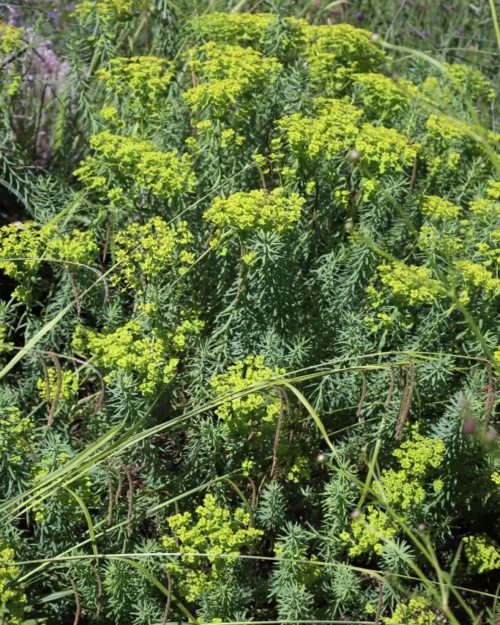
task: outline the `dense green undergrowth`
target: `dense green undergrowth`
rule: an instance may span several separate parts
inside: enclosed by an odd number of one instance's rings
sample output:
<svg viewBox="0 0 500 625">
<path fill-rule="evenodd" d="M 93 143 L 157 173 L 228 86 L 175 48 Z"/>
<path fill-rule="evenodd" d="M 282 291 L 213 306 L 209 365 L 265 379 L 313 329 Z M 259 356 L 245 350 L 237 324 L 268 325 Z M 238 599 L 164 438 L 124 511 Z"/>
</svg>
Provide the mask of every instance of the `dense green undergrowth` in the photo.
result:
<svg viewBox="0 0 500 625">
<path fill-rule="evenodd" d="M 498 454 L 496 384 L 500 369 L 500 136 L 495 130 L 497 99 L 493 63 L 483 69 L 399 47 L 394 40 L 347 23 L 322 23 L 302 7 L 294 18 L 279 1 L 258 8 L 265 12 L 187 12 L 166 1 L 95 0 L 79 2 L 67 17 L 64 45 L 56 43 L 42 87 L 36 79 L 38 38 L 48 33 L 35 15 L 29 29 L 0 21 L 0 182 L 2 186 L 0 247 L 0 623 L 71 623 L 157 625 L 168 622 L 338 622 L 422 625 L 496 622 L 500 566 L 500 459 Z"/>
</svg>

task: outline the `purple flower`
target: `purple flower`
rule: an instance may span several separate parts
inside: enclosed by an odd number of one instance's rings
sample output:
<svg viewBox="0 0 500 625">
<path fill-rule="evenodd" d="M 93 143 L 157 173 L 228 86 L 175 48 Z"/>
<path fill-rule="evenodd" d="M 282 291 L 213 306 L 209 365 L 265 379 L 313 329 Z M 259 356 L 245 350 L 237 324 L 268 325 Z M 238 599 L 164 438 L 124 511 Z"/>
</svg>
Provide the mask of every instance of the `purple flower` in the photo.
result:
<svg viewBox="0 0 500 625">
<path fill-rule="evenodd" d="M 460 36 L 464 34 L 464 27 L 461 27 L 457 29 L 457 36 L 458 34 Z"/>
<path fill-rule="evenodd" d="M 426 31 L 424 30 L 423 30 L 418 34 L 423 38 L 425 38 L 427 35 Z"/>
<path fill-rule="evenodd" d="M 361 21 L 362 20 L 364 19 L 364 14 L 363 12 L 359 12 L 356 14 L 356 18 Z"/>
</svg>

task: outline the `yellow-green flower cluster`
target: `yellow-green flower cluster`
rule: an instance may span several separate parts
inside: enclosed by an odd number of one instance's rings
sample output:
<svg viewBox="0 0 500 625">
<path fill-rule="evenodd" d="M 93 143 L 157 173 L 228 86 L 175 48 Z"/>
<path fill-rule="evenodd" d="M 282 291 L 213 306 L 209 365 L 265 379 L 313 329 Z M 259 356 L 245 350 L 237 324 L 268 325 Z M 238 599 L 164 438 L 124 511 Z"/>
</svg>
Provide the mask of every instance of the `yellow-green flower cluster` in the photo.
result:
<svg viewBox="0 0 500 625">
<path fill-rule="evenodd" d="M 342 532 L 339 537 L 342 541 L 352 545 L 349 549 L 349 555 L 353 557 L 367 553 L 371 553 L 380 554 L 383 550 L 385 543 L 393 539 L 396 535 L 397 531 L 386 514 L 372 506 L 368 506 L 367 511 L 361 514 L 350 522 L 350 532 L 346 531 Z"/>
<path fill-rule="evenodd" d="M 0 460 L 6 459 L 9 464 L 17 464 L 25 460 L 31 450 L 30 441 L 34 426 L 29 417 L 23 417 L 19 408 L 12 406 L 7 407 L 0 407 Z"/>
<path fill-rule="evenodd" d="M 457 89 L 464 95 L 474 101 L 480 98 L 487 100 L 493 99 L 495 94 L 492 83 L 479 71 L 473 67 L 465 64 L 454 64 L 444 63 L 444 74 L 455 89 Z"/>
<path fill-rule="evenodd" d="M 176 226 L 170 226 L 160 217 L 154 217 L 143 224 L 133 223 L 114 237 L 116 263 L 119 263 L 118 273 L 112 277 L 112 281 L 116 284 L 122 281 L 129 290 L 143 291 L 150 284 L 162 277 L 168 269 L 173 268 L 182 275 L 195 261 L 194 255 L 188 248 L 193 238 L 191 233 L 188 229 L 187 222 L 182 221 Z"/>
<path fill-rule="evenodd" d="M 278 121 L 277 125 L 286 140 L 288 149 L 291 154 L 311 166 L 323 159 L 329 160 L 339 155 L 345 156 L 348 150 L 353 147 L 355 138 L 359 133 L 359 121 L 363 114 L 362 110 L 342 100 L 321 98 L 315 101 L 317 116 L 309 117 L 299 113 L 292 114 Z M 276 146 L 279 150 L 280 146 L 278 142 Z"/>
<path fill-rule="evenodd" d="M 439 281 L 432 278 L 430 270 L 424 267 L 413 265 L 407 265 L 399 261 L 388 265 L 380 265 L 377 269 L 383 285 L 387 287 L 395 298 L 411 305 L 432 304 L 436 299 L 444 294 L 443 288 Z"/>
<path fill-rule="evenodd" d="M 222 230 L 233 230 L 241 234 L 254 231 L 259 228 L 279 232 L 290 230 L 299 220 L 305 199 L 296 193 L 288 193 L 280 186 L 269 193 L 263 190 L 256 190 L 248 192 L 238 192 L 226 198 L 216 198 L 211 206 L 204 214 L 204 218 L 211 222 L 218 228 Z"/>
<path fill-rule="evenodd" d="M 13 292 L 13 296 L 24 301 L 28 301 L 31 291 L 31 279 L 37 273 L 40 262 L 39 260 L 1 260 L 1 259 L 16 258 L 22 259 L 29 258 L 39 259 L 44 252 L 47 244 L 55 231 L 50 228 L 38 228 L 34 222 L 26 222 L 21 227 L 15 224 L 10 224 L 0 228 L 0 267 L 9 277 L 21 283 Z"/>
<path fill-rule="evenodd" d="M 450 220 L 455 219 L 460 215 L 461 209 L 460 207 L 455 205 L 451 202 L 441 197 L 432 195 L 433 196 L 424 196 L 421 207 L 421 213 L 432 219 Z"/>
<path fill-rule="evenodd" d="M 487 242 L 482 242 L 476 243 L 475 247 L 479 256 L 484 259 L 482 262 L 485 267 L 491 267 L 495 263 L 500 263 L 500 250 L 498 247 L 498 243 L 500 240 L 500 230 L 490 230 L 492 241 L 494 242 L 494 246 L 492 248 Z"/>
<path fill-rule="evenodd" d="M 94 234 L 90 231 L 83 231 L 74 229 L 70 234 L 58 234 L 50 239 L 47 243 L 45 250 L 48 258 L 58 259 L 74 263 L 88 264 L 97 253 L 99 249 L 94 240 Z M 72 269 L 71 265 L 67 266 Z"/>
<path fill-rule="evenodd" d="M 494 570 L 500 568 L 500 549 L 497 543 L 485 535 L 466 536 L 463 540 L 465 545 L 464 550 L 471 568 L 480 573 Z"/>
<path fill-rule="evenodd" d="M 461 153 L 467 143 L 467 137 L 456 125 L 442 117 L 433 114 L 428 117 L 427 124 L 427 133 L 425 141 L 425 153 L 429 171 L 432 176 L 444 176 L 448 172 L 452 173 L 456 172 L 463 157 Z"/>
<path fill-rule="evenodd" d="M 114 331 L 100 333 L 78 326 L 73 337 L 73 347 L 77 352 L 82 353 L 86 352 L 92 355 L 96 364 L 111 372 L 104 378 L 106 382 L 111 383 L 119 370 L 132 373 L 138 377 L 140 381 L 139 387 L 144 395 L 149 395 L 155 392 L 160 384 L 167 384 L 174 378 L 179 359 L 171 355 L 174 352 L 180 352 L 185 349 L 186 339 L 189 334 L 197 334 L 201 330 L 202 324 L 198 322 L 181 323 L 173 332 L 163 334 L 153 330 L 149 335 L 145 336 L 145 332 L 140 322 L 136 320 L 131 321 Z"/>
<path fill-rule="evenodd" d="M 265 13 L 225 13 L 216 12 L 204 14 L 192 21 L 193 29 L 204 39 L 220 43 L 246 45 L 259 49 L 264 44 L 266 32 L 276 24 L 277 20 L 273 14 Z M 308 26 L 306 20 L 288 17 L 284 20 L 286 35 L 284 44 L 285 52 L 304 48 L 307 40 L 306 34 Z"/>
<path fill-rule="evenodd" d="M 186 139 L 185 143 L 192 152 L 197 155 L 204 154 L 207 149 L 214 149 L 221 152 L 221 157 L 226 158 L 239 157 L 240 149 L 246 138 L 244 134 L 237 132 L 233 129 L 219 123 L 218 120 L 205 119 L 198 121 L 193 120 L 193 130 L 195 134 Z"/>
<path fill-rule="evenodd" d="M 286 475 L 286 480 L 293 483 L 298 483 L 302 481 L 308 481 L 311 475 L 310 465 L 307 457 L 303 456 L 298 456 L 295 460 L 287 470 Z"/>
<path fill-rule="evenodd" d="M 419 144 L 411 143 L 409 139 L 394 129 L 373 126 L 369 123 L 359 124 L 363 111 L 342 100 L 328 99 L 316 99 L 317 116 L 309 117 L 296 113 L 279 120 L 278 127 L 283 133 L 289 152 L 304 165 L 311 168 L 319 162 L 336 158 L 345 158 L 350 150 L 354 150 L 359 154 L 358 163 L 363 174 L 377 177 L 388 173 L 401 172 L 412 165 L 421 148 Z M 281 157 L 282 142 L 278 141 L 275 146 L 278 152 L 277 156 Z M 289 171 L 282 169 L 286 176 Z"/>
<path fill-rule="evenodd" d="M 22 45 L 23 29 L 0 21 L 0 52 L 5 55 L 10 54 Z"/>
<path fill-rule="evenodd" d="M 353 82 L 359 93 L 359 97 L 365 109 L 371 117 L 388 117 L 393 118 L 407 111 L 412 102 L 418 97 L 418 90 L 416 86 L 409 81 L 403 79 L 396 81 L 382 74 L 376 73 L 360 73 L 354 75 Z"/>
<path fill-rule="evenodd" d="M 310 38 L 310 42 L 307 52 L 307 59 L 312 80 L 319 87 L 328 94 L 333 94 L 344 89 L 351 79 L 353 74 L 375 72 L 379 70 L 386 60 L 386 53 L 372 41 L 372 33 L 366 30 L 354 27 L 348 24 L 337 24 L 335 25 L 309 26 L 306 30 Z"/>
<path fill-rule="evenodd" d="M 13 343 L 6 340 L 7 336 L 8 336 L 9 330 L 8 326 L 4 325 L 5 324 L 0 323 L 0 354 L 5 353 L 9 351 L 13 345 Z"/>
<path fill-rule="evenodd" d="M 196 602 L 210 591 L 227 568 L 236 566 L 237 558 L 219 557 L 223 555 L 238 555 L 242 548 L 251 548 L 263 534 L 262 531 L 248 526 L 250 519 L 249 513 L 239 508 L 233 512 L 217 506 L 215 499 L 212 495 L 207 494 L 202 505 L 196 508 L 196 520 L 190 512 L 173 515 L 167 519 L 172 535 L 163 537 L 163 545 L 167 551 L 181 554 L 180 558 L 166 567 L 170 574 L 174 576 L 183 595 L 188 602 Z M 205 573 L 201 568 L 204 563 L 206 567 Z"/>
<path fill-rule="evenodd" d="M 392 453 L 399 460 L 400 470 L 386 469 L 382 472 L 380 483 L 375 484 L 374 490 L 383 496 L 391 506 L 397 509 L 406 510 L 417 504 L 421 503 L 425 498 L 427 481 L 430 472 L 441 465 L 444 457 L 445 447 L 442 440 L 424 436 L 415 431 L 411 439 L 403 442 L 401 446 Z M 441 490 L 443 483 L 438 479 L 432 482 L 432 487 L 435 492 Z"/>
<path fill-rule="evenodd" d="M 498 218 L 500 215 L 500 203 L 494 201 L 488 198 L 479 198 L 470 203 L 469 209 L 475 217 L 478 217 L 483 219 L 494 218 Z"/>
<path fill-rule="evenodd" d="M 235 398 L 227 399 L 216 409 L 216 413 L 231 429 L 244 432 L 255 427 L 257 436 L 261 436 L 263 427 L 273 425 L 281 409 L 281 401 L 276 392 L 266 388 L 261 392 L 251 392 Z M 249 356 L 243 361 L 239 361 L 234 365 L 230 366 L 227 373 L 216 375 L 211 380 L 211 386 L 220 397 L 230 393 L 242 392 L 251 385 L 261 382 L 269 382 L 284 374 L 286 370 L 277 368 L 273 369 L 264 365 L 264 356 Z"/>
<path fill-rule="evenodd" d="M 411 625 L 434 625 L 436 622 L 436 614 L 432 607 L 431 603 L 423 596 L 419 595 L 404 603 L 399 603 L 390 617 L 383 619 L 385 623 L 389 623 Z"/>
<path fill-rule="evenodd" d="M 418 240 L 420 249 L 427 253 L 431 251 L 436 251 L 446 256 L 455 256 L 464 246 L 464 242 L 460 237 L 454 236 L 440 229 L 436 229 L 435 225 L 424 224 L 420 230 Z"/>
<path fill-rule="evenodd" d="M 476 128 L 462 121 L 449 119 L 446 116 L 431 114 L 426 122 L 427 132 L 425 139 L 425 157 L 431 176 L 444 179 L 450 174 L 460 171 L 460 164 L 472 158 L 482 157 L 485 153 L 481 143 L 474 138 L 478 134 Z M 490 146 L 496 148 L 500 142 L 500 135 L 487 131 L 485 138 Z M 481 165 L 481 172 L 489 172 L 485 163 Z"/>
<path fill-rule="evenodd" d="M 277 78 L 283 66 L 274 58 L 264 57 L 261 53 L 251 48 L 245 48 L 241 46 L 208 42 L 202 46 L 189 50 L 188 63 L 198 83 L 183 94 L 183 98 L 194 112 L 199 111 L 211 105 L 213 115 L 217 117 L 223 117 L 228 111 L 236 106 L 240 107 L 239 114 L 247 114 L 252 95 L 260 97 L 254 99 L 257 104 L 267 89 Z"/>
<path fill-rule="evenodd" d="M 453 64 L 443 63 L 443 73 L 440 78 L 432 77 L 427 78 L 422 85 L 422 90 L 424 94 L 432 98 L 432 103 L 439 102 L 449 104 L 453 99 L 457 95 L 462 98 L 470 99 L 474 104 L 479 99 L 489 101 L 494 98 L 494 90 L 490 81 L 483 76 L 479 71 L 472 67 L 462 64 Z"/>
<path fill-rule="evenodd" d="M 74 397 L 78 391 L 79 385 L 79 381 L 78 374 L 70 370 L 65 370 L 61 372 L 62 382 L 59 397 L 60 400 L 69 400 Z M 57 374 L 54 368 L 52 368 L 47 371 L 48 380 L 41 378 L 37 380 L 37 387 L 40 393 L 40 397 L 45 400 L 50 401 L 54 396 L 57 385 Z M 47 380 L 49 387 L 47 390 Z"/>
<path fill-rule="evenodd" d="M 97 70 L 97 77 L 105 84 L 108 94 L 116 96 L 122 101 L 128 111 L 135 115 L 150 115 L 156 112 L 166 96 L 168 89 L 173 77 L 172 64 L 162 58 L 151 56 L 141 56 L 137 57 L 120 57 L 109 60 L 108 67 Z"/>
<path fill-rule="evenodd" d="M 94 153 L 81 162 L 74 174 L 88 189 L 107 194 L 112 203 L 118 205 L 127 197 L 135 200 L 143 190 L 158 198 L 172 198 L 191 191 L 196 181 L 189 155 L 185 154 L 179 157 L 177 151 L 161 152 L 151 143 L 131 136 L 127 137 L 113 134 L 107 130 L 90 137 L 90 145 Z"/>
<path fill-rule="evenodd" d="M 475 217 L 483 218 L 488 220 L 497 219 L 500 215 L 500 189 L 500 182 L 488 179 L 486 193 L 486 197 L 481 197 L 471 202 L 469 209 Z"/>
<path fill-rule="evenodd" d="M 15 564 L 14 550 L 10 548 L 4 543 L 0 541 L 0 614 L 4 615 L 4 609 L 8 615 L 6 621 L 11 625 L 22 625 L 26 601 L 26 594 L 18 587 L 16 587 L 16 580 L 20 575 L 20 569 Z"/>
<path fill-rule="evenodd" d="M 458 260 L 455 264 L 466 286 L 474 287 L 496 296 L 500 295 L 500 279 L 495 277 L 491 271 L 483 264 L 479 263 L 475 263 L 468 260 Z"/>
<path fill-rule="evenodd" d="M 255 46 L 261 43 L 266 31 L 276 18 L 270 13 L 250 13 L 246 12 L 236 13 L 229 13 L 215 12 L 213 13 L 207 13 L 193 20 L 192 24 L 194 28 L 203 38 L 220 43 Z"/>
<path fill-rule="evenodd" d="M 486 192 L 487 196 L 495 200 L 500 200 L 500 181 L 488 180 L 487 184 L 487 188 Z"/>
<path fill-rule="evenodd" d="M 416 477 L 423 477 L 432 468 L 438 468 L 441 464 L 444 456 L 445 448 L 443 441 L 441 439 L 431 438 L 414 432 L 411 439 L 404 442 L 393 453 L 394 457 L 399 458 L 399 463 L 402 469 L 410 473 Z"/>
<path fill-rule="evenodd" d="M 28 301 L 31 293 L 31 281 L 36 274 L 43 257 L 56 260 L 74 262 L 84 264 L 90 263 L 98 250 L 97 246 L 94 241 L 92 232 L 73 231 L 69 234 L 60 234 L 55 226 L 47 225 L 40 228 L 33 222 L 27 222 L 20 226 L 12 224 L 0 228 L 0 267 L 8 276 L 21 283 L 13 292 L 13 296 L 23 301 Z M 1 259 L 16 258 L 23 259 L 32 258 L 37 260 L 1 260 Z"/>
<path fill-rule="evenodd" d="M 134 11 L 141 7 L 144 3 L 140 0 L 85 0 L 76 5 L 74 12 L 79 18 L 83 20 L 93 14 L 100 20 L 105 21 L 129 19 L 132 16 Z"/>
<path fill-rule="evenodd" d="M 450 142 L 456 142 L 464 139 L 466 136 L 463 131 L 460 123 L 456 123 L 444 116 L 434 114 L 429 116 L 426 125 L 428 135 L 429 143 L 434 144 L 439 147 L 443 148 L 447 148 Z"/>
<path fill-rule="evenodd" d="M 411 143 L 407 137 L 399 133 L 395 129 L 385 128 L 380 126 L 376 127 L 366 123 L 362 127 L 360 132 L 355 141 L 355 150 L 359 152 L 361 165 L 364 170 L 368 170 L 375 176 L 386 173 L 401 172 L 407 167 L 412 165 L 417 155 L 421 150 L 421 146 L 415 143 Z"/>
</svg>

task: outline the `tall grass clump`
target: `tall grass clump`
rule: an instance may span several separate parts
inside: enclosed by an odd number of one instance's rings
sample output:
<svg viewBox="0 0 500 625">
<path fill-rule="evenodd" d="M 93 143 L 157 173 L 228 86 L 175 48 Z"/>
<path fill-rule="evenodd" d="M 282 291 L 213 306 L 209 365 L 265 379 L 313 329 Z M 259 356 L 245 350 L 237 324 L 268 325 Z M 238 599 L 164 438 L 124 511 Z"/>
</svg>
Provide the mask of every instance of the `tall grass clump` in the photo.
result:
<svg viewBox="0 0 500 625">
<path fill-rule="evenodd" d="M 500 575 L 500 467 L 497 388 L 500 377 L 500 166 L 496 80 L 500 30 L 493 2 L 439 6 L 406 2 L 173 2 L 162 0 L 82 0 L 67 6 L 26 2 L 0 8 L 0 624 L 164 625 L 168 623 L 326 623 L 424 625 L 497 624 Z"/>
</svg>

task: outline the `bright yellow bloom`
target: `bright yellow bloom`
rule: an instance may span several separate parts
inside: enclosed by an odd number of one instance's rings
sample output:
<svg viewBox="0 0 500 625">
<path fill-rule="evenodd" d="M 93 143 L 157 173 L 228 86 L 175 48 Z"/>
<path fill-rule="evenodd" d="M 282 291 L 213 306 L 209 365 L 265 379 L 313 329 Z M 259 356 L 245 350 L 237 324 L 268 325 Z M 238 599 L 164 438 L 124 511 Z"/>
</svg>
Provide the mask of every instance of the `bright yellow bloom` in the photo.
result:
<svg viewBox="0 0 500 625">
<path fill-rule="evenodd" d="M 291 229 L 298 222 L 305 199 L 295 193 L 287 194 L 284 189 L 279 187 L 268 193 L 263 190 L 256 190 L 248 192 L 238 192 L 226 198 L 216 198 L 211 206 L 204 214 L 205 219 L 212 222 L 215 226 L 223 230 L 228 229 L 235 230 L 241 233 L 254 231 L 258 228 L 283 232 Z"/>
<path fill-rule="evenodd" d="M 249 513 L 238 507 L 234 513 L 224 508 L 218 507 L 212 494 L 207 494 L 202 505 L 196 508 L 196 520 L 190 512 L 172 515 L 167 520 L 172 534 L 163 536 L 163 546 L 167 551 L 182 554 L 173 563 L 166 566 L 169 573 L 177 580 L 178 587 L 188 602 L 199 601 L 203 596 L 211 591 L 224 571 L 234 566 L 237 560 L 229 557 L 218 557 L 219 554 L 236 555 L 244 548 L 251 548 L 263 534 L 262 530 L 248 527 L 250 518 Z M 199 556 L 186 554 L 201 554 Z"/>
</svg>

